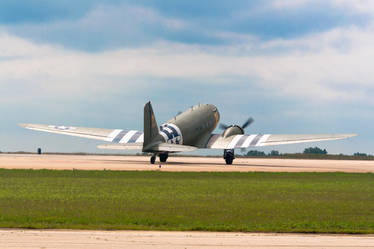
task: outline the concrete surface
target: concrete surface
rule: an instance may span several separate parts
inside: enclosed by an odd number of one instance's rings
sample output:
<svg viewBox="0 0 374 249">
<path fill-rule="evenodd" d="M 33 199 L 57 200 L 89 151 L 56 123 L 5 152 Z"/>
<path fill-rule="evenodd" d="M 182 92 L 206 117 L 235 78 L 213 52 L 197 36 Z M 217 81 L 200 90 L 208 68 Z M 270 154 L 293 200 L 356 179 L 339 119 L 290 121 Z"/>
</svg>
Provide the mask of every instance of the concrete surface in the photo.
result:
<svg viewBox="0 0 374 249">
<path fill-rule="evenodd" d="M 0 154 L 0 168 L 15 169 L 55 169 L 59 170 L 68 169 L 97 170 L 151 170 L 174 171 L 203 171 L 210 172 L 214 171 L 223 172 L 228 171 L 249 172 L 253 171 L 276 172 L 356 172 L 360 173 L 369 172 L 374 172 L 374 161 L 332 160 L 313 160 L 291 159 L 265 159 L 239 158 L 235 159 L 234 164 L 229 166 L 225 164 L 223 158 L 191 157 L 170 157 L 167 163 L 163 164 L 160 170 L 158 161 L 154 166 L 149 163 L 149 157 L 141 156 L 103 156 L 91 155 L 87 156 L 75 155 L 32 155 L 10 154 Z"/>
<path fill-rule="evenodd" d="M 350 248 L 354 249 L 363 248 L 374 248 L 374 236 L 328 235 L 283 234 L 220 233 L 214 232 L 170 232 L 148 231 L 115 231 L 49 230 L 0 230 L 0 249 L 16 249 L 20 248 L 25 249 L 61 249 L 65 248 L 74 249 L 108 249 L 127 248 L 125 249 L 138 248 L 168 249 L 217 248 L 224 249 L 228 248 L 291 249 L 300 248 L 317 249 Z"/>
</svg>

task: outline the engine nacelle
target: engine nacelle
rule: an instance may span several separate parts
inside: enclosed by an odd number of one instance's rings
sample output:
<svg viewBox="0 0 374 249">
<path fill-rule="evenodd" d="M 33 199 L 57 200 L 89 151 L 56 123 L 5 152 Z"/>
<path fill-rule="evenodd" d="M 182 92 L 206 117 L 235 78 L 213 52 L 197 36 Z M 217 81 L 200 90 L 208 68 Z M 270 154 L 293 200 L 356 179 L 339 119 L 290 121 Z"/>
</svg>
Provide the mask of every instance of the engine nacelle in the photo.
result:
<svg viewBox="0 0 374 249">
<path fill-rule="evenodd" d="M 224 139 L 225 138 L 233 135 L 240 135 L 244 134 L 244 130 L 239 126 L 237 125 L 233 125 L 231 126 L 226 129 L 225 130 L 223 134 Z"/>
</svg>

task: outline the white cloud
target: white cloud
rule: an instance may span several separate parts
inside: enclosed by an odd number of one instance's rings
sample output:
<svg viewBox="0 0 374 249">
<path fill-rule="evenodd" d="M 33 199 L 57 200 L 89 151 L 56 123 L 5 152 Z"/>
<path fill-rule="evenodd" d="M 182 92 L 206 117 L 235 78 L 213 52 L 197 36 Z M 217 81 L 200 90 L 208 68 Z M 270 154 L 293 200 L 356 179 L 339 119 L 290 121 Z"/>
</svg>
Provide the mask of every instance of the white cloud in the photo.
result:
<svg viewBox="0 0 374 249">
<path fill-rule="evenodd" d="M 360 12 L 369 14 L 374 15 L 374 1 L 370 0 L 274 0 L 269 3 L 268 7 L 277 9 L 292 8 L 304 8 L 309 6 L 307 5 L 316 4 L 329 5 L 334 6 L 338 8 L 342 8 L 346 9 L 346 11 L 350 12 L 354 11 L 356 12 Z"/>
<path fill-rule="evenodd" d="M 344 7 L 349 9 L 353 9 L 357 11 L 369 13 L 374 14 L 374 1 L 370 0 L 353 0 L 355 1 L 349 0 L 331 0 L 333 4 L 340 7 Z"/>
<path fill-rule="evenodd" d="M 0 87 L 4 89 L 28 89 L 39 96 L 80 98 L 84 95 L 108 95 L 115 90 L 126 91 L 156 87 L 150 83 L 144 83 L 145 79 L 160 78 L 177 78 L 187 80 L 203 80 L 208 84 L 235 84 L 244 86 L 250 81 L 271 94 L 308 101 L 365 101 L 373 105 L 370 92 L 374 91 L 374 73 L 372 66 L 374 35 L 372 26 L 362 29 L 353 27 L 332 30 L 324 33 L 310 35 L 296 39 L 263 42 L 252 37 L 248 37 L 248 44 L 234 45 L 223 47 L 205 47 L 196 45 L 192 46 L 167 42 L 160 42 L 146 48 L 122 49 L 93 53 L 80 52 L 50 45 L 41 45 L 7 34 L 0 35 Z M 9 90 L 0 92 L 1 101 L 9 99 Z M 20 98 L 31 96 L 29 91 L 24 97 L 21 92 L 17 94 Z M 142 79 L 143 84 L 135 83 L 137 79 Z M 262 53 L 253 53 L 257 50 Z"/>
<path fill-rule="evenodd" d="M 298 7 L 303 6 L 312 2 L 314 1 L 310 0 L 273 0 L 271 3 L 271 7 L 276 8 L 283 8 Z"/>
<path fill-rule="evenodd" d="M 104 49 L 114 47 L 132 46 L 132 47 L 151 43 L 156 39 L 167 33 L 177 32 L 188 27 L 188 23 L 178 18 L 170 18 L 160 14 L 159 12 L 153 9 L 144 7 L 128 5 L 99 5 L 80 18 L 74 19 L 65 19 L 42 23 L 19 23 L 4 25 L 1 28 L 7 32 L 22 37 L 44 42 L 62 44 L 74 48 L 80 48 L 91 50 Z"/>
</svg>

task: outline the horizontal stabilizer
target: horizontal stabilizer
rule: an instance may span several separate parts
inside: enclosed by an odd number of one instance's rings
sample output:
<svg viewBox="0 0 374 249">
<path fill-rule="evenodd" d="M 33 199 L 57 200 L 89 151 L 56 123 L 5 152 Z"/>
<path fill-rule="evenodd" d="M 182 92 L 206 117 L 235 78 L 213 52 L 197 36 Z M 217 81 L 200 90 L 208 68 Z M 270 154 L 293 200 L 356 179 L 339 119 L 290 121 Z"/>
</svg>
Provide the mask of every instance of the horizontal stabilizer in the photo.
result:
<svg viewBox="0 0 374 249">
<path fill-rule="evenodd" d="M 163 143 L 161 143 L 156 145 L 151 149 L 155 149 L 156 151 L 171 152 L 184 152 L 193 151 L 199 148 L 191 146 L 175 144 Z"/>
<path fill-rule="evenodd" d="M 113 143 L 115 144 L 105 144 L 97 146 L 97 148 L 101 149 L 116 150 L 142 150 L 143 146 L 143 143 L 139 143 L 125 144 Z"/>
<path fill-rule="evenodd" d="M 166 152 L 184 152 L 193 151 L 199 148 L 196 147 L 183 145 L 176 144 L 162 143 L 161 143 L 153 145 L 150 149 L 151 151 Z M 143 147 L 143 143 L 134 143 L 132 144 L 109 144 L 99 145 L 98 148 L 102 149 L 123 150 L 141 150 Z"/>
</svg>

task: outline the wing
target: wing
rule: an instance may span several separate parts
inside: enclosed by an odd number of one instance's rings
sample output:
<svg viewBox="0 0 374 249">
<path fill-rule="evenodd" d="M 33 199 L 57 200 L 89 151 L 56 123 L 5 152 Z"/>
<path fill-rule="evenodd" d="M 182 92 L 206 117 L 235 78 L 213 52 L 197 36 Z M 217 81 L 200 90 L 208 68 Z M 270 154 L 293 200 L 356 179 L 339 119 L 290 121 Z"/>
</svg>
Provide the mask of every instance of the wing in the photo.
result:
<svg viewBox="0 0 374 249">
<path fill-rule="evenodd" d="M 343 139 L 356 136 L 358 135 L 354 134 L 302 134 L 298 135 L 294 134 L 282 135 L 263 134 L 243 135 L 235 135 L 225 138 L 218 134 L 212 134 L 209 139 L 207 143 L 205 148 L 218 149 L 230 149 L 243 148 L 263 146 L 268 146 L 288 144 L 302 143 L 322 141 Z"/>
<path fill-rule="evenodd" d="M 91 128 L 83 127 L 61 126 L 52 125 L 32 124 L 21 124 L 19 125 L 28 129 L 47 132 L 80 137 L 99 140 L 110 142 L 110 144 L 99 145 L 98 148 L 103 149 L 110 149 L 133 150 L 138 150 L 143 148 L 143 144 L 144 136 L 143 132 L 132 130 L 111 129 Z M 155 145 L 154 150 L 157 151 L 180 152 L 192 151 L 197 149 L 197 147 L 174 144 L 162 143 Z"/>
<path fill-rule="evenodd" d="M 35 124 L 21 124 L 19 125 L 28 129 L 47 132 L 66 135 L 74 136 L 105 141 L 120 144 L 143 144 L 143 132 L 132 130 L 111 129 L 91 128 L 81 127 L 63 126 L 49 125 Z"/>
</svg>

